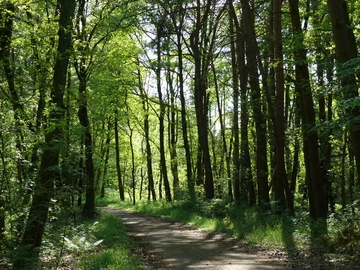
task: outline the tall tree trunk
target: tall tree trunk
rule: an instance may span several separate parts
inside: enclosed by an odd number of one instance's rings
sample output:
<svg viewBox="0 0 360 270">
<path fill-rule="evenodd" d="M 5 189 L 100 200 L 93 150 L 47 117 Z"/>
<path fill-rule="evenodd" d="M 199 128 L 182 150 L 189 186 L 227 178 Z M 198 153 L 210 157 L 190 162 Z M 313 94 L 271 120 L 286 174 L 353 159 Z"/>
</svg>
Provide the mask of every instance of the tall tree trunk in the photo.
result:
<svg viewBox="0 0 360 270">
<path fill-rule="evenodd" d="M 346 206 L 346 173 L 345 166 L 347 151 L 346 152 L 347 148 L 348 140 L 347 131 L 345 131 L 343 145 L 341 149 L 341 164 L 340 183 L 340 188 L 341 202 L 342 210 L 343 214 L 345 212 L 347 207 Z"/>
<path fill-rule="evenodd" d="M 216 69 L 214 63 L 211 63 L 211 67 L 214 79 L 214 83 L 216 99 L 219 117 L 222 146 L 223 153 L 220 157 L 219 174 L 218 174 L 220 178 L 227 178 L 228 189 L 227 196 L 231 199 L 233 199 L 233 192 L 231 176 L 231 154 L 228 148 L 226 137 L 226 128 L 224 124 L 226 119 L 225 112 L 225 107 L 222 102 L 220 93 L 219 88 Z M 218 185 L 221 186 L 221 184 Z"/>
<path fill-rule="evenodd" d="M 296 45 L 294 50 L 296 74 L 296 85 L 295 89 L 300 100 L 300 107 L 302 118 L 302 125 L 304 144 L 304 148 L 309 149 L 303 152 L 309 154 L 304 158 L 308 160 L 306 170 L 309 170 L 309 182 L 311 189 L 309 186 L 309 192 L 313 192 L 314 207 L 315 213 L 311 212 L 310 214 L 312 218 L 326 218 L 327 212 L 327 204 L 325 198 L 324 184 L 321 176 L 319 154 L 318 136 L 317 132 L 312 130 L 316 123 L 316 117 L 315 110 L 313 106 L 313 101 L 310 83 L 310 78 L 308 68 L 306 51 L 303 42 L 303 37 L 298 6 L 300 2 L 297 0 L 289 0 L 290 12 L 293 30 L 294 41 Z"/>
<path fill-rule="evenodd" d="M 208 108 L 207 85 L 208 62 L 203 59 L 205 57 L 209 57 L 202 51 L 203 41 L 200 35 L 206 35 L 206 30 L 204 25 L 208 17 L 212 1 L 208 0 L 203 14 L 201 14 L 202 8 L 201 0 L 196 0 L 196 16 L 195 29 L 191 32 L 190 39 L 190 46 L 192 51 L 191 53 L 194 60 L 195 71 L 194 86 L 194 93 L 198 138 L 199 149 L 201 150 L 202 158 L 202 162 L 204 166 L 205 174 L 205 195 L 208 200 L 214 198 L 214 186 L 213 175 L 210 156 L 208 137 Z M 198 170 L 198 174 L 202 174 L 202 170 Z"/>
<path fill-rule="evenodd" d="M 172 201 L 171 192 L 167 171 L 167 167 L 165 153 L 164 126 L 164 120 L 166 105 L 164 101 L 162 96 L 161 77 L 161 64 L 162 66 L 161 57 L 161 39 L 162 35 L 161 30 L 157 26 L 157 48 L 156 46 L 157 52 L 157 61 L 156 74 L 157 88 L 160 106 L 159 123 L 159 129 L 160 151 L 160 170 L 163 178 L 165 191 L 166 200 L 169 202 Z"/>
<path fill-rule="evenodd" d="M 104 198 L 105 196 L 105 188 L 108 184 L 107 178 L 107 174 L 108 164 L 110 155 L 110 145 L 111 137 L 110 139 L 111 124 L 109 119 L 108 128 L 108 132 L 105 145 L 106 150 L 104 163 L 103 164 L 103 172 L 101 182 L 101 198 Z"/>
<path fill-rule="evenodd" d="M 135 177 L 136 179 L 135 172 L 136 171 L 135 164 L 135 157 L 133 141 L 133 129 L 130 124 L 130 119 L 127 119 L 127 122 L 129 130 L 129 135 L 131 156 L 131 171 L 132 189 L 132 202 L 134 206 L 136 203 L 136 184 Z"/>
<path fill-rule="evenodd" d="M 231 55 L 232 77 L 232 85 L 233 107 L 232 131 L 233 135 L 233 172 L 234 194 L 234 199 L 237 201 L 243 200 L 246 201 L 247 193 L 244 189 L 244 181 L 242 181 L 242 195 L 240 192 L 240 155 L 239 126 L 239 84 L 238 67 L 242 64 L 238 62 L 237 53 L 236 49 L 241 50 L 241 48 L 236 48 L 235 37 L 237 38 L 239 37 L 235 35 L 234 28 L 236 29 L 236 34 L 240 29 L 234 27 L 234 21 L 237 20 L 232 1 L 230 1 L 229 9 L 229 27 L 230 43 Z M 237 45 L 239 45 L 241 41 L 238 41 Z M 242 104 L 244 101 L 242 99 Z M 241 178 L 243 180 L 246 178 Z"/>
<path fill-rule="evenodd" d="M 249 2 L 245 0 L 242 3 L 242 7 L 244 19 L 244 35 L 246 46 L 246 55 L 249 81 L 251 92 L 253 116 L 255 121 L 256 135 L 256 162 L 259 200 L 259 204 L 268 210 L 269 204 L 268 170 L 267 159 L 267 140 L 266 120 L 264 116 L 264 108 L 259 81 L 259 77 L 257 63 L 255 37 L 255 31 L 252 30 L 254 22 L 253 21 L 253 17 Z M 277 164 L 280 170 L 281 164 Z"/>
<path fill-rule="evenodd" d="M 300 139 L 298 134 L 296 134 L 294 140 L 295 140 L 294 144 L 293 155 L 293 160 L 291 172 L 290 181 L 290 190 L 294 195 L 296 191 L 297 174 L 298 176 L 299 168 L 299 161 L 300 143 Z M 295 105 L 295 123 L 294 121 L 295 128 L 299 128 L 300 126 L 301 119 L 299 112 L 299 105 L 298 98 L 296 98 Z"/>
<path fill-rule="evenodd" d="M 177 109 L 175 103 L 175 90 L 173 84 L 173 78 L 169 69 L 167 71 L 167 81 L 169 90 L 168 96 L 170 97 L 169 118 L 168 116 L 169 126 L 169 142 L 170 162 L 171 170 L 173 178 L 173 197 L 175 201 L 180 190 L 180 182 L 178 172 L 177 144 L 177 139 L 178 135 L 177 128 L 178 118 Z"/>
<path fill-rule="evenodd" d="M 107 120 L 107 131 L 105 143 L 104 148 L 104 154 L 102 155 L 103 163 L 102 161 L 99 167 L 99 171 L 102 171 L 102 173 L 99 173 L 99 178 L 98 182 L 101 183 L 100 193 L 100 197 L 103 198 L 105 197 L 105 187 L 108 185 L 107 180 L 107 173 L 110 150 L 111 134 L 113 132 L 112 127 L 111 119 L 110 116 Z"/>
<path fill-rule="evenodd" d="M 234 21 L 234 25 L 236 30 L 236 48 L 237 66 L 237 70 L 239 75 L 240 83 L 240 92 L 241 108 L 240 121 L 241 125 L 240 128 L 241 132 L 240 137 L 241 137 L 240 152 L 240 180 L 241 186 L 243 191 L 240 193 L 244 193 L 247 190 L 249 197 L 249 201 L 250 205 L 256 204 L 256 197 L 254 184 L 252 174 L 250 154 L 249 144 L 248 129 L 249 116 L 248 115 L 248 105 L 247 98 L 248 100 L 247 88 L 248 78 L 245 60 L 245 48 L 243 32 L 243 18 L 241 24 L 236 15 L 236 13 L 232 2 L 231 0 L 229 6 L 231 15 Z M 240 194 L 243 198 L 245 196 Z"/>
<path fill-rule="evenodd" d="M 93 160 L 93 143 L 89 118 L 88 114 L 87 95 L 87 85 L 88 77 L 90 74 L 86 59 L 86 44 L 88 41 L 86 37 L 86 9 L 85 11 L 86 0 L 81 0 L 78 5 L 77 20 L 78 38 L 82 46 L 82 51 L 80 51 L 80 59 L 75 61 L 75 67 L 79 81 L 79 86 L 78 90 L 79 94 L 79 101 L 78 118 L 80 123 L 83 128 L 84 139 L 83 142 L 85 149 L 85 175 L 84 173 L 86 187 L 85 192 L 85 203 L 82 212 L 83 216 L 88 217 L 93 217 L 95 214 L 95 176 Z"/>
<path fill-rule="evenodd" d="M 84 139 L 82 143 L 84 144 L 85 156 L 85 175 L 84 173 L 86 187 L 85 192 L 85 202 L 82 213 L 86 217 L 93 217 L 95 213 L 95 188 L 94 184 L 95 177 L 93 159 L 93 147 L 91 130 L 89 118 L 88 113 L 87 100 L 86 81 L 87 79 L 83 64 L 80 68 L 79 85 L 79 105 L 78 116 L 80 123 L 84 129 Z"/>
<path fill-rule="evenodd" d="M 196 197 L 195 190 L 195 184 L 192 171 L 191 153 L 190 148 L 190 144 L 188 138 L 187 116 L 186 111 L 186 105 L 184 93 L 184 87 L 183 64 L 182 38 L 181 29 L 182 31 L 183 18 L 180 21 L 179 29 L 177 29 L 177 43 L 178 63 L 179 89 L 181 108 L 181 127 L 184 146 L 185 152 L 186 163 L 186 167 L 187 185 L 191 201 L 195 201 Z"/>
<path fill-rule="evenodd" d="M 74 15 L 75 5 L 75 0 L 59 0 L 60 8 L 60 12 L 58 36 L 59 38 L 57 50 L 57 55 L 54 68 L 53 85 L 51 93 L 51 101 L 55 106 L 50 112 L 49 118 L 51 127 L 45 135 L 45 147 L 42 154 L 38 178 L 36 183 L 35 190 L 21 245 L 23 247 L 30 247 L 30 252 L 28 257 L 38 256 L 38 249 L 34 249 L 41 246 L 42 239 L 47 219 L 50 203 L 54 190 L 54 181 L 59 178 L 58 170 L 53 169 L 58 167 L 59 163 L 59 155 L 61 148 L 63 131 L 61 126 L 65 114 L 65 110 L 63 100 L 68 64 L 71 51 L 72 33 L 72 19 Z M 21 259 L 27 256 L 23 252 L 14 264 L 15 268 L 25 267 L 21 263 Z"/>
<path fill-rule="evenodd" d="M 286 207 L 286 203 L 284 190 L 285 190 L 284 182 L 286 178 L 284 154 L 284 147 L 285 143 L 284 132 L 285 127 L 284 106 L 284 77 L 283 62 L 282 39 L 282 0 L 273 0 L 273 18 L 274 56 L 275 70 L 276 104 L 276 114 L 275 139 L 276 151 L 275 155 L 276 161 L 275 174 L 275 200 L 277 204 L 277 211 L 283 211 Z"/>
<path fill-rule="evenodd" d="M 332 26 L 332 31 L 335 43 L 336 51 L 336 57 L 340 65 L 345 63 L 350 60 L 358 57 L 357 47 L 353 29 L 350 24 L 350 22 L 347 5 L 347 1 L 343 0 L 327 0 L 328 8 Z M 360 117 L 360 105 L 355 105 L 355 101 L 359 96 L 359 95 L 356 77 L 354 73 L 345 71 L 346 67 L 340 66 L 339 74 L 342 74 L 341 85 L 344 89 L 343 94 L 343 99 L 348 102 L 343 102 L 346 103 L 353 102 L 354 106 L 350 106 L 346 108 L 346 113 L 348 118 L 347 127 L 349 131 L 352 146 L 355 157 L 358 181 L 360 181 L 360 126 L 359 121 L 354 120 Z"/>
<path fill-rule="evenodd" d="M 118 183 L 119 192 L 120 200 L 123 201 L 125 200 L 124 191 L 124 187 L 122 179 L 122 175 L 120 165 L 120 149 L 119 145 L 120 145 L 119 141 L 118 118 L 118 109 L 115 109 L 114 127 L 115 137 L 115 141 L 116 167 Z"/>
<path fill-rule="evenodd" d="M 8 182 L 7 179 L 7 163 L 5 157 L 5 152 L 6 150 L 5 145 L 5 141 L 2 130 L 0 128 L 0 135 L 1 147 L 0 151 L 1 163 L 1 171 L 0 188 L 0 192 L 3 196 L 0 196 L 0 242 L 2 242 L 5 236 L 5 212 L 6 206 L 5 193 L 6 191 L 5 186 L 7 186 L 6 182 Z"/>
<path fill-rule="evenodd" d="M 142 99 L 142 106 L 144 114 L 144 131 L 145 135 L 146 153 L 147 170 L 148 178 L 148 200 L 153 199 L 151 200 L 156 201 L 156 195 L 154 181 L 152 165 L 152 154 L 150 142 L 149 120 L 149 118 L 148 97 L 143 88 L 143 83 L 141 77 L 140 69 L 138 69 L 138 75 L 137 73 L 140 92 L 140 95 Z"/>
<path fill-rule="evenodd" d="M 25 172 L 24 162 L 21 156 L 24 154 L 23 147 L 23 140 L 24 140 L 22 132 L 23 121 L 22 120 L 25 116 L 24 107 L 20 100 L 20 96 L 17 92 L 15 84 L 15 69 L 12 63 L 12 58 L 11 45 L 13 30 L 13 25 L 15 10 L 15 5 L 10 1 L 4 1 L 0 10 L 1 21 L 0 24 L 0 59 L 2 68 L 3 68 L 8 86 L 10 100 L 12 104 L 15 123 L 16 135 L 16 147 L 20 154 L 18 155 L 17 162 L 17 177 L 19 184 L 23 187 L 23 180 Z"/>
</svg>

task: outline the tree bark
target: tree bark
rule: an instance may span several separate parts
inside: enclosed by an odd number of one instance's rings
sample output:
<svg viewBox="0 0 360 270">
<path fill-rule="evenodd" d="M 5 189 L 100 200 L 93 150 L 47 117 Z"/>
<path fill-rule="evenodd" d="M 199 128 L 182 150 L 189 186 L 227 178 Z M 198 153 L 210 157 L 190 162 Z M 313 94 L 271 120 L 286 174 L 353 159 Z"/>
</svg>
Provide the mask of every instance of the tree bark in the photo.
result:
<svg viewBox="0 0 360 270">
<path fill-rule="evenodd" d="M 82 46 L 80 53 L 80 59 L 75 61 L 75 66 L 79 82 L 79 86 L 78 90 L 79 94 L 79 101 L 78 118 L 80 123 L 83 128 L 83 133 L 84 137 L 81 143 L 84 144 L 85 156 L 85 175 L 84 173 L 86 187 L 85 192 L 85 203 L 83 207 L 82 214 L 86 217 L 92 217 L 96 214 L 95 207 L 95 176 L 93 160 L 93 143 L 89 118 L 87 100 L 87 85 L 88 77 L 90 74 L 87 61 L 85 54 L 87 53 L 87 43 L 89 42 L 86 37 L 86 14 L 85 8 L 86 0 L 81 0 L 78 5 L 77 20 L 78 38 Z"/>
<path fill-rule="evenodd" d="M 313 100 L 310 83 L 310 77 L 308 68 L 306 51 L 303 42 L 303 37 L 298 6 L 300 1 L 296 0 L 289 0 L 289 4 L 294 38 L 294 49 L 296 76 L 296 84 L 295 89 L 301 104 L 300 107 L 302 118 L 302 127 L 304 143 L 304 148 L 309 149 L 303 153 L 305 153 L 305 159 L 308 159 L 306 170 L 309 170 L 309 183 L 312 187 L 309 187 L 309 192 L 313 192 L 313 196 L 309 196 L 309 199 L 313 199 L 315 212 L 311 211 L 310 213 L 311 217 L 316 219 L 321 218 L 326 218 L 327 212 L 327 204 L 325 199 L 325 195 L 323 179 L 321 176 L 319 154 L 318 136 L 317 132 L 312 130 L 316 123 L 316 117 L 315 110 L 313 106 Z"/>
<path fill-rule="evenodd" d="M 183 64 L 183 60 L 182 41 L 182 37 L 181 32 L 183 21 L 183 17 L 180 21 L 181 23 L 177 32 L 177 43 L 178 63 L 179 89 L 181 108 L 181 124 L 182 134 L 184 146 L 185 151 L 186 165 L 187 185 L 191 202 L 196 200 L 195 188 L 195 184 L 193 176 L 192 167 L 191 157 L 190 144 L 188 138 L 187 116 L 186 111 L 186 105 L 184 93 L 184 87 Z"/>
<path fill-rule="evenodd" d="M 267 153 L 267 135 L 266 120 L 264 116 L 265 112 L 260 87 L 256 53 L 256 45 L 255 31 L 252 30 L 254 27 L 253 17 L 249 2 L 245 0 L 242 3 L 242 7 L 244 19 L 244 36 L 246 47 L 246 54 L 249 83 L 251 90 L 253 116 L 255 121 L 256 135 L 256 163 L 259 200 L 259 205 L 266 209 L 269 209 L 269 197 L 268 176 Z M 280 163 L 276 165 L 280 168 L 281 164 Z"/>
<path fill-rule="evenodd" d="M 150 141 L 149 122 L 149 117 L 148 98 L 143 88 L 143 83 L 141 77 L 140 69 L 138 69 L 138 75 L 137 73 L 140 92 L 140 94 L 142 101 L 142 105 L 144 116 L 144 131 L 145 135 L 146 153 L 147 170 L 148 180 L 148 200 L 153 199 L 151 200 L 156 201 L 156 195 L 154 183 L 152 164 L 152 154 Z"/>
<path fill-rule="evenodd" d="M 61 148 L 63 131 L 61 125 L 65 114 L 65 110 L 63 100 L 68 64 L 71 52 L 72 32 L 72 19 L 74 15 L 75 5 L 75 0 L 59 0 L 60 8 L 60 12 L 58 36 L 59 38 L 57 50 L 57 55 L 54 68 L 53 85 L 51 93 L 51 100 L 55 107 L 51 110 L 49 118 L 51 127 L 45 135 L 45 148 L 42 154 L 38 178 L 36 184 L 33 199 L 21 244 L 22 247 L 30 246 L 30 252 L 29 257 L 34 254 L 31 252 L 35 251 L 35 256 L 38 256 L 38 248 L 41 244 L 51 199 L 53 195 L 54 187 L 54 181 L 59 178 L 58 166 L 59 164 L 59 155 Z M 17 265 L 21 262 L 21 258 L 17 258 L 17 262 L 15 262 L 15 268 L 19 266 L 23 267 L 25 265 Z"/>
<path fill-rule="evenodd" d="M 234 199 L 239 202 L 242 198 L 245 202 L 247 197 L 246 190 L 244 190 L 244 182 L 245 178 L 240 176 L 240 162 L 241 162 L 240 155 L 239 126 L 239 81 L 238 68 L 241 64 L 241 68 L 245 67 L 245 63 L 240 63 L 237 57 L 237 53 L 236 49 L 244 54 L 244 48 L 236 48 L 235 39 L 239 37 L 238 35 L 235 35 L 234 28 L 238 32 L 240 27 L 235 28 L 234 24 L 237 24 L 233 21 L 237 20 L 236 14 L 233 5 L 232 0 L 229 3 L 229 27 L 230 43 L 231 55 L 232 77 L 232 86 L 233 108 L 232 126 L 233 140 L 233 172 L 234 194 Z M 240 194 L 240 177 L 241 177 L 242 188 Z M 237 41 L 237 45 L 241 46 L 240 44 L 243 40 L 242 38 L 241 41 Z M 246 87 L 246 82 L 241 85 L 244 86 Z M 242 98 L 242 105 L 244 101 Z"/>
<path fill-rule="evenodd" d="M 343 64 L 350 60 L 358 57 L 357 47 L 353 29 L 350 24 L 350 22 L 347 5 L 347 1 L 343 0 L 329 0 L 327 1 L 332 27 L 332 31 L 336 49 L 336 57 L 340 65 L 339 75 L 344 71 L 347 75 L 342 74 L 341 82 L 343 97 L 344 101 L 352 101 L 359 97 L 357 82 L 355 74 L 346 72 Z M 346 112 L 346 117 L 348 118 L 347 125 L 350 134 L 350 138 L 354 154 L 358 181 L 360 181 L 360 126 L 359 121 L 355 120 L 360 116 L 360 105 L 355 105 L 357 106 L 345 108 Z"/>
<path fill-rule="evenodd" d="M 157 64 L 155 72 L 156 72 L 157 89 L 159 100 L 160 105 L 159 122 L 159 126 L 160 160 L 160 170 L 163 178 L 165 191 L 166 200 L 169 202 L 172 201 L 171 192 L 167 171 L 167 167 L 165 154 L 164 125 L 164 120 L 166 105 L 164 101 L 162 96 L 161 77 L 161 43 L 162 33 L 161 26 L 157 26 L 156 48 L 157 52 Z"/>
<path fill-rule="evenodd" d="M 120 200 L 123 201 L 125 200 L 124 191 L 124 187 L 123 183 L 121 170 L 120 165 L 120 145 L 119 141 L 118 118 L 118 111 L 119 110 L 115 109 L 114 127 L 115 137 L 115 141 L 116 167 L 118 184 Z"/>
<path fill-rule="evenodd" d="M 277 204 L 277 208 L 276 211 L 283 211 L 286 207 L 286 202 L 284 190 L 285 190 L 284 182 L 287 178 L 286 177 L 284 155 L 284 147 L 285 143 L 284 132 L 285 127 L 284 106 L 284 78 L 283 61 L 282 38 L 282 0 L 273 0 L 273 20 L 274 54 L 275 74 L 276 102 L 276 110 L 275 143 L 275 156 L 276 160 L 275 175 L 275 200 Z"/>
<path fill-rule="evenodd" d="M 202 9 L 201 0 L 196 0 L 196 16 L 195 29 L 191 32 L 190 39 L 190 46 L 192 51 L 191 53 L 194 60 L 195 71 L 194 72 L 194 93 L 198 138 L 199 149 L 201 150 L 202 158 L 202 164 L 204 165 L 205 175 L 205 197 L 208 199 L 214 199 L 214 184 L 209 147 L 208 134 L 208 110 L 207 81 L 207 75 L 209 67 L 209 62 L 203 57 L 208 57 L 201 49 L 204 41 L 201 37 L 201 35 L 206 35 L 206 29 L 205 24 L 207 20 L 211 6 L 212 1 L 208 0 L 203 14 L 201 14 Z M 202 174 L 202 170 L 198 170 L 198 174 Z"/>
<path fill-rule="evenodd" d="M 178 171 L 178 164 L 177 145 L 177 141 L 178 133 L 177 129 L 178 123 L 178 115 L 175 102 L 175 90 L 173 84 L 173 78 L 168 67 L 167 73 L 168 89 L 169 87 L 168 95 L 170 98 L 170 104 L 168 116 L 169 126 L 168 131 L 169 129 L 169 139 L 170 165 L 173 178 L 173 198 L 174 200 L 178 199 L 178 194 L 180 190 L 180 183 Z"/>
</svg>

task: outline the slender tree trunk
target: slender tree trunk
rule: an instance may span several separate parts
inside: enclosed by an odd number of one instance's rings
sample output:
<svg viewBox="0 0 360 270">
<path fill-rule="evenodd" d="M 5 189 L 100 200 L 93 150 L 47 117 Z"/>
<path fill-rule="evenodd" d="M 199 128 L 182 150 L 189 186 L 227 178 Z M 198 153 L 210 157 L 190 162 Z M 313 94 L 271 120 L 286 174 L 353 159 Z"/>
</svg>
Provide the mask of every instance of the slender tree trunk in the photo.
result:
<svg viewBox="0 0 360 270">
<path fill-rule="evenodd" d="M 218 82 L 216 69 L 214 63 L 211 63 L 212 72 L 214 77 L 215 92 L 216 96 L 216 101 L 218 110 L 220 126 L 220 129 L 223 153 L 220 158 L 219 177 L 223 179 L 227 179 L 227 194 L 228 198 L 233 199 L 233 187 L 231 173 L 232 173 L 231 166 L 231 149 L 229 152 L 228 142 L 227 144 L 225 121 L 226 121 L 225 106 L 224 101 L 225 97 L 221 98 L 221 94 L 219 90 L 219 86 Z M 221 186 L 220 182 L 218 186 Z"/>
<path fill-rule="evenodd" d="M 136 203 L 136 184 L 135 177 L 136 179 L 135 170 L 136 172 L 135 163 L 135 157 L 133 141 L 133 130 L 130 124 L 130 120 L 128 118 L 127 122 L 129 130 L 130 149 L 131 153 L 131 170 L 132 188 L 132 202 L 134 206 Z"/>
<path fill-rule="evenodd" d="M 343 213 L 345 212 L 347 207 L 346 202 L 346 178 L 346 173 L 345 166 L 347 151 L 347 146 L 348 140 L 347 133 L 345 130 L 343 146 L 341 150 L 341 165 L 340 184 L 341 204 Z"/>
<path fill-rule="evenodd" d="M 54 187 L 54 181 L 59 178 L 59 172 L 53 168 L 59 167 L 59 155 L 61 148 L 63 134 L 61 125 L 65 114 L 65 110 L 63 101 L 64 91 L 66 84 L 66 77 L 69 59 L 71 51 L 72 19 L 74 15 L 75 5 L 75 0 L 59 0 L 60 8 L 59 26 L 58 35 L 59 38 L 57 50 L 57 55 L 54 68 L 53 87 L 51 93 L 51 98 L 52 102 L 56 107 L 50 111 L 49 119 L 51 119 L 50 123 L 52 127 L 49 132 L 45 134 L 45 147 L 42 154 L 39 172 L 39 176 L 36 183 L 35 190 L 21 245 L 23 247 L 30 247 L 31 252 L 28 257 L 33 257 L 32 251 L 35 251 L 35 256 L 37 256 L 38 249 L 33 249 L 40 247 L 47 219 L 51 199 L 53 195 Z M 14 268 L 27 267 L 21 264 L 21 259 L 27 257 L 23 252 L 21 257 L 17 257 Z"/>
<path fill-rule="evenodd" d="M 164 101 L 162 96 L 161 77 L 161 39 L 162 35 L 161 30 L 157 29 L 157 61 L 156 74 L 157 88 L 160 106 L 159 123 L 159 129 L 160 151 L 160 170 L 163 178 L 165 191 L 166 200 L 169 202 L 172 201 L 171 192 L 167 171 L 167 167 L 165 153 L 164 126 L 164 120 L 166 105 Z"/>
<path fill-rule="evenodd" d="M 6 149 L 5 146 L 5 142 L 2 131 L 0 129 L 0 135 L 1 147 L 0 151 L 1 163 L 1 169 L 0 190 L 0 194 L 2 194 L 2 196 L 0 196 L 0 243 L 4 243 L 2 242 L 5 236 L 5 211 L 6 207 L 5 192 L 5 188 L 7 180 L 7 163 L 5 157 L 5 153 Z"/>
<path fill-rule="evenodd" d="M 149 120 L 148 98 L 143 88 L 143 82 L 142 82 L 140 70 L 138 70 L 138 75 L 137 73 L 140 91 L 140 95 L 142 99 L 142 106 L 144 114 L 144 132 L 145 134 L 146 152 L 147 171 L 148 177 L 148 200 L 150 200 L 152 196 L 153 201 L 156 201 L 156 195 L 153 175 L 152 162 L 152 154 L 150 142 Z"/>
<path fill-rule="evenodd" d="M 180 182 L 178 173 L 178 169 L 177 146 L 177 126 L 178 118 L 177 111 L 175 103 L 175 90 L 173 84 L 173 79 L 171 76 L 170 70 L 168 70 L 167 73 L 169 91 L 168 96 L 170 96 L 170 100 L 169 117 L 168 116 L 169 124 L 169 145 L 170 159 L 171 170 L 173 178 L 173 197 L 176 201 L 178 193 L 180 189 Z"/>
<path fill-rule="evenodd" d="M 122 175 L 120 165 L 120 145 L 119 141 L 118 118 L 118 111 L 116 108 L 115 113 L 114 123 L 115 141 L 116 167 L 118 183 L 119 192 L 120 200 L 123 201 L 125 200 L 124 189 L 124 187 L 122 179 Z"/>
<path fill-rule="evenodd" d="M 184 93 L 184 87 L 183 64 L 183 60 L 182 41 L 182 37 L 181 33 L 183 20 L 181 20 L 181 24 L 177 30 L 177 46 L 178 60 L 178 64 L 179 72 L 178 70 L 179 89 L 181 108 L 181 127 L 184 146 L 185 151 L 186 165 L 187 185 L 191 201 L 196 201 L 195 188 L 195 184 L 192 171 L 191 153 L 190 148 L 190 144 L 188 138 L 188 133 L 186 109 L 186 105 Z"/>
<path fill-rule="evenodd" d="M 293 160 L 291 173 L 290 180 L 290 190 L 294 195 L 296 191 L 297 174 L 298 176 L 299 168 L 299 162 L 300 142 L 299 136 L 300 135 L 296 134 L 294 140 L 295 140 L 294 144 L 293 155 Z M 295 105 L 295 128 L 299 128 L 300 126 L 300 121 L 301 121 L 298 107 L 299 101 L 298 103 L 298 98 L 296 98 Z"/>
<path fill-rule="evenodd" d="M 230 1 L 229 22 L 230 47 L 231 51 L 232 80 L 233 111 L 232 127 L 233 139 L 233 173 L 234 193 L 234 197 L 236 201 L 240 201 L 241 199 L 245 201 L 247 197 L 246 190 L 244 190 L 244 181 L 241 181 L 242 185 L 242 195 L 240 192 L 240 155 L 239 126 L 239 82 L 238 69 L 237 67 L 241 65 L 238 61 L 236 50 L 235 38 L 239 37 L 235 35 L 234 28 L 234 20 L 237 20 L 232 1 Z M 237 28 L 236 32 L 240 30 Z M 237 42 L 240 44 L 241 40 Z M 238 50 L 242 50 L 239 47 Z M 241 180 L 245 180 L 242 177 Z M 241 101 L 244 102 L 244 100 Z"/>
<path fill-rule="evenodd" d="M 108 185 L 107 180 L 107 173 L 110 150 L 110 146 L 111 138 L 110 133 L 112 132 L 112 128 L 111 119 L 108 119 L 108 131 L 106 140 L 105 145 L 105 154 L 104 161 L 102 165 L 103 166 L 102 171 L 103 171 L 102 175 L 102 179 L 98 180 L 101 181 L 101 198 L 104 198 L 105 196 L 105 187 Z"/>
<path fill-rule="evenodd" d="M 355 214 L 355 205 L 357 204 L 354 204 L 354 194 L 355 176 L 354 152 L 350 144 L 348 148 L 349 156 L 349 168 L 350 166 L 349 173 L 349 178 L 348 189 L 351 208 L 351 211 L 354 216 Z"/>
</svg>

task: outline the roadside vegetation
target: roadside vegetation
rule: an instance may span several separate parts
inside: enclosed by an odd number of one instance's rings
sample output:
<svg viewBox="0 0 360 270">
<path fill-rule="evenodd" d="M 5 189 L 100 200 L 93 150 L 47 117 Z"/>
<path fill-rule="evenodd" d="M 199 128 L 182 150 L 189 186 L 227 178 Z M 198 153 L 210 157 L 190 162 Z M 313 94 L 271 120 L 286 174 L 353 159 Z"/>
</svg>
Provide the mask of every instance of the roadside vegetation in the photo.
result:
<svg viewBox="0 0 360 270">
<path fill-rule="evenodd" d="M 98 205 L 124 209 L 131 211 L 145 213 L 167 219 L 179 221 L 198 229 L 219 233 L 225 233 L 229 236 L 240 240 L 242 244 L 253 248 L 259 251 L 268 251 L 274 256 L 287 261 L 296 269 L 310 265 L 316 269 L 316 265 L 327 267 L 336 267 L 332 269 L 355 269 L 360 263 L 360 233 L 359 212 L 330 214 L 327 219 L 312 221 L 307 212 L 298 206 L 295 217 L 288 214 L 277 215 L 270 211 L 265 212 L 257 207 L 250 207 L 223 200 L 201 201 L 194 202 L 184 201 L 178 201 L 170 203 L 163 201 L 149 201 L 145 200 L 139 201 L 134 205 L 130 201 L 120 202 L 117 191 L 109 189 L 107 197 L 97 200 Z"/>
<path fill-rule="evenodd" d="M 144 269 L 141 265 L 141 258 L 134 254 L 135 242 L 127 236 L 124 226 L 120 219 L 99 210 L 97 217 L 93 219 L 78 219 L 73 215 L 53 217 L 53 220 L 47 225 L 44 237 L 43 244 L 40 250 L 40 259 L 35 262 L 31 262 L 27 257 L 23 257 L 20 251 L 16 250 L 2 250 L 0 258 L 0 269 L 13 269 L 11 264 L 6 258 L 11 258 L 15 256 L 22 259 L 23 269 L 31 269 L 26 266 L 31 265 L 32 269 L 59 269 L 78 269 L 87 270 L 100 269 L 115 270 L 122 269 L 137 270 Z"/>
</svg>

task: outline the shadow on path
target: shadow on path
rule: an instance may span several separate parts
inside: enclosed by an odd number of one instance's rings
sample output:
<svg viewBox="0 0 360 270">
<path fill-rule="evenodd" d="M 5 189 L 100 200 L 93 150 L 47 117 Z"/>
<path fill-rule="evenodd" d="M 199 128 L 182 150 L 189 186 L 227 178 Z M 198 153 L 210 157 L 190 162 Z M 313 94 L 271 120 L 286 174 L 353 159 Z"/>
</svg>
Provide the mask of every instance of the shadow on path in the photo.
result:
<svg viewBox="0 0 360 270">
<path fill-rule="evenodd" d="M 163 219 L 143 214 L 129 212 L 122 210 L 107 208 L 101 208 L 101 209 L 122 219 L 123 222 L 127 229 L 137 241 L 151 246 L 151 253 L 158 255 L 156 257 L 162 258 L 163 265 L 166 266 L 160 269 L 209 269 L 234 270 L 234 269 L 251 270 L 285 269 L 282 261 L 275 261 L 259 254 L 252 254 L 237 244 L 236 240 L 224 236 L 226 235 L 214 234 L 192 229 L 177 222 L 163 220 Z"/>
</svg>

